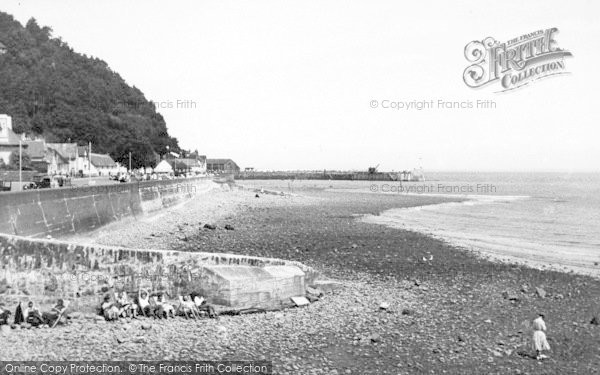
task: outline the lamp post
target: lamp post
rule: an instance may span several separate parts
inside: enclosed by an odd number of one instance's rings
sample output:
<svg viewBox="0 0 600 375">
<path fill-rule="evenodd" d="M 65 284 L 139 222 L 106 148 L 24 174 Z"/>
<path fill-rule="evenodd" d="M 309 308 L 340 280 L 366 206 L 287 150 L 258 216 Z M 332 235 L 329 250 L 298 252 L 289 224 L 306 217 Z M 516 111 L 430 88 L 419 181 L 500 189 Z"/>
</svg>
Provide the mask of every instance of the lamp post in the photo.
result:
<svg viewBox="0 0 600 375">
<path fill-rule="evenodd" d="M 91 147 L 91 141 L 89 141 L 88 150 L 88 184 L 91 185 Z"/>
<path fill-rule="evenodd" d="M 19 187 L 22 188 L 22 142 L 23 141 L 19 140 Z"/>
</svg>

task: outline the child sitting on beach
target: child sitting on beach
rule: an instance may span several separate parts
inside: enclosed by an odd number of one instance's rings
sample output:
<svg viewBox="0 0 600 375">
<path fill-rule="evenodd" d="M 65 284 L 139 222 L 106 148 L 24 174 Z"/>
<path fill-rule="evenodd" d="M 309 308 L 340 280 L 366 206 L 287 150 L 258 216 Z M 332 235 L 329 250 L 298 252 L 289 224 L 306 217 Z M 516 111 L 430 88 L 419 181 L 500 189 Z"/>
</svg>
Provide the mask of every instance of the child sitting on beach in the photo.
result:
<svg viewBox="0 0 600 375">
<path fill-rule="evenodd" d="M 162 310 L 163 313 L 165 318 L 168 318 L 169 316 L 173 318 L 175 317 L 174 310 L 174 306 L 171 304 L 165 301 L 164 297 L 161 293 L 158 297 L 158 303 L 160 303 Z"/>
<path fill-rule="evenodd" d="M 179 296 L 180 305 L 179 305 L 177 310 L 178 314 L 183 314 L 186 318 L 191 318 L 196 319 L 194 318 L 198 317 L 198 313 L 195 304 L 191 301 L 189 296 L 185 295 L 186 296 Z"/>
<path fill-rule="evenodd" d="M 56 305 L 48 312 L 42 312 L 42 318 L 45 323 L 51 326 L 56 322 L 63 313 L 62 318 L 69 319 L 64 313 L 65 309 L 65 304 L 63 299 L 58 299 Z"/>
<path fill-rule="evenodd" d="M 149 295 L 147 291 L 140 289 L 138 293 L 138 305 L 140 310 L 142 314 L 146 317 L 154 316 L 154 312 L 150 305 L 149 299 Z"/>
<path fill-rule="evenodd" d="M 170 303 L 165 302 L 162 294 L 159 294 L 152 297 L 151 302 L 154 306 L 154 312 L 156 318 L 157 316 L 160 320 L 164 318 L 167 319 L 169 316 L 174 317 L 174 308 Z"/>
<path fill-rule="evenodd" d="M 152 295 L 150 299 L 149 298 L 150 308 L 152 312 L 152 316 L 156 319 L 156 318 L 161 319 L 163 318 L 163 310 L 162 305 L 158 300 L 157 296 L 156 295 Z"/>
<path fill-rule="evenodd" d="M 137 305 L 132 301 L 129 298 L 126 291 L 122 291 L 120 298 L 115 292 L 115 298 L 119 306 L 120 312 L 120 316 L 126 317 L 130 316 L 134 318 L 137 316 Z"/>
<path fill-rule="evenodd" d="M 28 305 L 28 306 L 23 313 L 26 322 L 30 324 L 35 327 L 44 324 L 44 322 L 41 314 L 39 310 L 35 307 L 33 302 L 29 300 Z"/>
<path fill-rule="evenodd" d="M 0 304 L 0 325 L 8 324 L 8 319 L 11 314 L 12 313 L 8 310 L 4 308 L 4 304 Z"/>
<path fill-rule="evenodd" d="M 118 307 L 110 300 L 110 296 L 106 295 L 101 306 L 101 310 L 105 320 L 109 321 L 118 320 L 120 311 Z"/>
<path fill-rule="evenodd" d="M 204 298 L 204 297 L 199 294 L 199 293 L 194 292 L 190 295 L 196 305 L 196 309 L 200 312 L 201 311 L 206 312 L 210 318 L 217 318 L 217 314 L 213 307 L 208 304 Z"/>
</svg>

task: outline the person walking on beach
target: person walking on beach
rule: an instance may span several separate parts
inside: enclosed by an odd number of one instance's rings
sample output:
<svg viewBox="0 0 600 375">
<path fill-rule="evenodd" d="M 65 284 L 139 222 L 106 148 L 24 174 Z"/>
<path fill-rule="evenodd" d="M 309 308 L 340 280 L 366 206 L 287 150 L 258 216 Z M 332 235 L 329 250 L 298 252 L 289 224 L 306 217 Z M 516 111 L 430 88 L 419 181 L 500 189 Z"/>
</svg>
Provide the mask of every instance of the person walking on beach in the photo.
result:
<svg viewBox="0 0 600 375">
<path fill-rule="evenodd" d="M 534 331 L 533 336 L 533 344 L 536 351 L 536 359 L 540 360 L 548 357 L 541 352 L 545 350 L 550 350 L 550 347 L 547 341 L 545 332 L 546 330 L 546 326 L 544 320 L 544 314 L 540 314 L 533 322 L 533 327 Z"/>
</svg>

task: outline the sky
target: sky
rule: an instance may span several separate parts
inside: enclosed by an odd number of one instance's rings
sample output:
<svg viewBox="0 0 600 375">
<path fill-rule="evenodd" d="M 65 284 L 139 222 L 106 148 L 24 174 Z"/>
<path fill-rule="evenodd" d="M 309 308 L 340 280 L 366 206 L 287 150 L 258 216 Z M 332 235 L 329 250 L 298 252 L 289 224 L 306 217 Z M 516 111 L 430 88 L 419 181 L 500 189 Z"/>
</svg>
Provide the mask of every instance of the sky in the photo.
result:
<svg viewBox="0 0 600 375">
<path fill-rule="evenodd" d="M 24 24 L 32 17 L 79 52 L 103 59 L 130 84 L 140 88 L 165 118 L 170 134 L 178 138 L 181 146 L 215 158 L 233 158 L 240 166 L 266 170 L 363 170 L 378 164 L 380 170 L 395 171 L 422 167 L 426 170 L 507 171 L 600 171 L 600 81 L 597 73 L 600 1 L 423 1 L 419 2 L 336 0 L 173 1 L 161 0 L 100 1 L 90 0 L 0 0 L 0 8 Z M 500 93 L 498 84 L 473 90 L 463 82 L 463 72 L 470 64 L 463 53 L 468 42 L 491 37 L 503 42 L 540 29 L 559 28 L 555 38 L 559 47 L 570 51 L 574 56 L 564 60 L 568 73 L 536 81 L 522 88 Z M 420 110 L 390 108 L 394 102 L 433 101 L 434 106 Z M 477 100 L 494 102 L 493 108 L 476 108 Z M 474 108 L 459 108 L 465 102 L 473 103 Z"/>
</svg>

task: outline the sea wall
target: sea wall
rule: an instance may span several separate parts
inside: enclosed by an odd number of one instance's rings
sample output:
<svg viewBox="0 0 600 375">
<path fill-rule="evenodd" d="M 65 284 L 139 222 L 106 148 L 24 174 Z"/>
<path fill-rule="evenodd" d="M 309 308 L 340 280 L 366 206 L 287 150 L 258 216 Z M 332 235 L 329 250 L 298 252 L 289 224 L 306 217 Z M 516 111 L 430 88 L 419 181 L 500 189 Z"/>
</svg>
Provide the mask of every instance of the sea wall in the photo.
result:
<svg viewBox="0 0 600 375">
<path fill-rule="evenodd" d="M 114 185 L 90 186 L 55 189 L 44 189 L 0 194 L 0 233 L 34 237 L 43 237 L 47 236 L 58 237 L 88 232 L 125 217 L 136 216 L 171 206 L 200 192 L 208 190 L 213 184 L 212 180 L 205 178 L 136 182 Z"/>
<path fill-rule="evenodd" d="M 251 307 L 276 308 L 291 297 L 303 295 L 307 284 L 313 282 L 318 275 L 314 270 L 298 262 L 216 253 L 171 251 L 167 250 L 131 249 L 90 244 L 86 245 L 44 238 L 48 236 L 58 238 L 91 231 L 111 222 L 127 217 L 135 217 L 170 207 L 211 189 L 215 186 L 211 179 L 190 179 L 144 182 L 115 185 L 41 190 L 0 194 L 0 300 L 9 304 L 32 299 L 43 305 L 59 298 L 71 300 L 75 309 L 86 311 L 94 310 L 103 296 L 126 291 L 133 296 L 141 289 L 164 293 L 176 302 L 176 296 L 197 292 L 205 296 L 209 302 L 238 309 Z M 202 199 L 210 199 L 210 195 L 204 195 Z"/>
<path fill-rule="evenodd" d="M 40 302 L 64 298 L 74 302 L 74 306 L 82 310 L 92 310 L 105 294 L 124 291 L 134 296 L 140 288 L 164 293 L 173 299 L 180 294 L 187 294 L 195 291 L 204 294 L 209 302 L 237 308 L 254 307 L 273 308 L 290 297 L 304 294 L 305 285 L 315 280 L 317 274 L 313 269 L 298 262 L 218 253 L 168 251 L 164 250 L 132 249 L 108 246 L 75 244 L 57 240 L 35 239 L 0 234 L 0 298 L 8 303 L 33 299 Z"/>
</svg>

